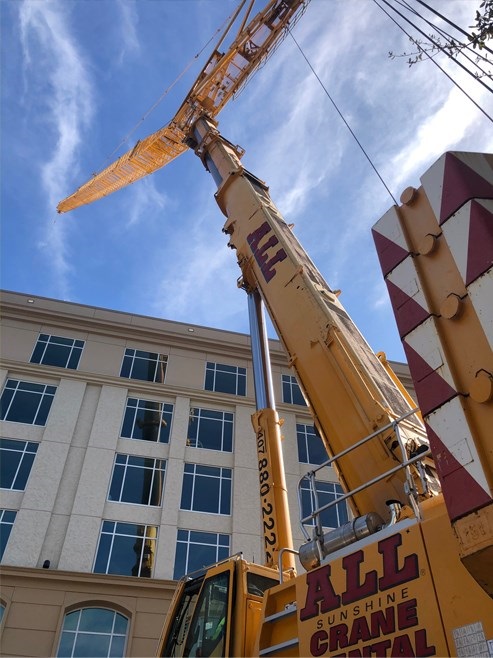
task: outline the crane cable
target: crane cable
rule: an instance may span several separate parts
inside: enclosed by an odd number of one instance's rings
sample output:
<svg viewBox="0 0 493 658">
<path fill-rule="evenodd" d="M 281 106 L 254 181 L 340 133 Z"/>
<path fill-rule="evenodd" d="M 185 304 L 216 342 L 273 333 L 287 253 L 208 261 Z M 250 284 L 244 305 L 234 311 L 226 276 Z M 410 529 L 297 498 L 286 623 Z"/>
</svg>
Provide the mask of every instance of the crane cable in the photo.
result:
<svg viewBox="0 0 493 658">
<path fill-rule="evenodd" d="M 175 86 L 184 76 L 204 51 L 218 34 L 223 31 L 224 27 L 230 22 L 237 11 L 235 11 L 218 27 L 208 40 L 202 47 L 192 58 L 171 84 L 165 89 L 161 95 L 147 111 L 143 115 L 131 130 L 127 133 L 113 150 L 106 158 L 106 161 L 110 160 L 129 139 L 133 133 L 137 130 L 148 117 L 158 106 Z M 243 5 L 240 2 L 240 7 Z"/>
<path fill-rule="evenodd" d="M 343 114 L 318 75 L 310 61 L 290 30 L 288 29 L 289 33 L 295 44 L 315 77 L 347 128 L 371 166 L 395 204 L 398 205 L 397 201 L 369 155 L 358 138 Z"/>
</svg>

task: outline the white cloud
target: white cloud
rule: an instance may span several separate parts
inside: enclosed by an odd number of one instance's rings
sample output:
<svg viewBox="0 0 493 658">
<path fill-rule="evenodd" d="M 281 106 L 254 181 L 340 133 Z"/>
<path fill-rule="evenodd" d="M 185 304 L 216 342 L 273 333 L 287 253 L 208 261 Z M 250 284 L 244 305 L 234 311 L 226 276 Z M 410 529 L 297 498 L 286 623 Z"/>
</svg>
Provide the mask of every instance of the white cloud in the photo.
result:
<svg viewBox="0 0 493 658">
<path fill-rule="evenodd" d="M 135 226 L 149 219 L 149 216 L 154 216 L 167 207 L 169 203 L 167 195 L 156 188 L 155 179 L 148 176 L 140 181 L 138 184 L 131 187 L 128 201 L 125 210 L 125 214 L 128 218 L 125 225 L 128 228 Z"/>
<path fill-rule="evenodd" d="M 136 4 L 134 0 L 117 0 L 116 5 L 120 11 L 121 25 L 121 49 L 118 59 L 119 65 L 122 65 L 127 53 L 136 53 L 140 52 L 140 44 L 136 27 L 138 24 L 138 14 Z"/>
<path fill-rule="evenodd" d="M 44 159 L 39 162 L 42 185 L 46 194 L 48 209 L 54 213 L 57 203 L 65 194 L 73 179 L 77 166 L 76 155 L 81 142 L 82 134 L 89 124 L 93 113 L 92 91 L 89 77 L 83 59 L 78 51 L 76 42 L 71 33 L 64 5 L 57 3 L 25 0 L 20 6 L 19 11 L 24 68 L 35 86 L 49 87 L 49 93 L 43 94 L 43 104 L 36 108 L 38 122 L 42 130 L 47 130 L 52 142 L 52 147 L 47 149 Z M 54 222 L 50 216 L 45 223 L 45 237 L 37 244 L 46 250 L 59 286 L 59 293 L 66 298 L 68 294 L 68 274 L 70 270 L 67 224 Z"/>
</svg>

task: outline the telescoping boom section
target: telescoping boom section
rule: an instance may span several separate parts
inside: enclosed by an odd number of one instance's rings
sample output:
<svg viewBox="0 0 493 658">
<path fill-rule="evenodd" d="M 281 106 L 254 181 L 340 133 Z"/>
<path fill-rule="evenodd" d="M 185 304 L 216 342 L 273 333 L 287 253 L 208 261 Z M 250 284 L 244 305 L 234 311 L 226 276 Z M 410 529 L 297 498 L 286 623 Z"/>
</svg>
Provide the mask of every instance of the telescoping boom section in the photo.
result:
<svg viewBox="0 0 493 658">
<path fill-rule="evenodd" d="M 239 150 L 222 137 L 208 118 L 201 118 L 195 126 L 196 151 L 218 184 L 217 201 L 227 219 L 223 231 L 229 235 L 229 246 L 235 249 L 242 275 L 241 286 L 260 292 L 272 321 L 285 348 L 291 365 L 301 386 L 321 437 L 346 490 L 353 492 L 349 499 L 353 514 L 358 517 L 371 513 L 379 516 L 381 525 L 390 519 L 389 499 L 409 505 L 409 495 L 416 502 L 439 491 L 431 461 L 421 468 L 400 468 L 402 463 L 423 456 L 428 449 L 424 427 L 400 389 L 361 335 L 340 302 L 307 255 L 271 200 L 266 185 L 242 168 Z M 375 435 L 373 440 L 364 442 L 369 435 Z"/>
</svg>

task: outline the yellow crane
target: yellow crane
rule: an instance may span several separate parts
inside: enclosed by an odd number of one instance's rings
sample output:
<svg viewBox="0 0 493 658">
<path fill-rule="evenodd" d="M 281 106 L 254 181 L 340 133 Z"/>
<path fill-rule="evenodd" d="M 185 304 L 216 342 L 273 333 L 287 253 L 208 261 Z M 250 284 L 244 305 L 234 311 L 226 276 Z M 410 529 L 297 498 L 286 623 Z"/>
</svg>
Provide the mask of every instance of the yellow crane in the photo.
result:
<svg viewBox="0 0 493 658">
<path fill-rule="evenodd" d="M 491 337 L 481 314 L 466 313 L 467 329 L 456 329 L 458 340 L 434 324 L 416 337 L 402 303 L 406 293 L 396 294 L 396 315 L 409 346 L 415 383 L 427 404 L 424 416 L 434 449 L 435 467 L 422 417 L 411 403 L 388 366 L 374 354 L 273 203 L 266 185 L 241 165 L 243 150 L 227 141 L 217 130 L 216 114 L 272 52 L 307 7 L 307 0 L 272 0 L 248 23 L 253 2 L 249 3 L 238 33 L 226 54 L 216 49 L 171 123 L 144 140 L 58 205 L 61 213 L 100 198 L 156 170 L 188 148 L 192 147 L 217 184 L 216 200 L 226 219 L 223 229 L 237 255 L 241 276 L 239 284 L 248 293 L 257 410 L 252 419 L 258 456 L 260 506 L 265 565 L 250 564 L 237 555 L 198 574 L 190 574 L 179 583 L 160 645 L 160 655 L 189 656 L 271 655 L 408 656 L 488 654 L 488 640 L 493 640 L 493 587 L 492 457 L 490 432 L 493 425 Z M 263 312 L 264 303 L 280 337 L 330 457 L 327 463 L 336 469 L 353 516 L 351 521 L 332 531 L 324 531 L 321 514 L 328 506 L 320 506 L 303 520 L 307 542 L 296 552 L 292 545 L 281 449 L 280 420 L 275 409 Z M 484 197 L 492 196 L 492 163 L 479 156 L 462 169 L 463 155 L 452 155 L 455 176 L 439 175 L 421 189 L 406 195 L 402 207 L 392 209 L 374 228 L 388 285 L 405 288 L 406 273 L 422 282 L 424 299 L 436 279 L 440 295 L 447 288 L 455 258 L 434 259 L 436 254 L 446 253 L 440 227 L 446 220 L 435 207 L 437 198 L 453 179 L 459 209 L 479 192 Z M 435 417 L 454 397 L 429 396 L 425 391 L 421 362 L 414 355 L 431 332 L 434 338 L 444 335 L 443 362 L 451 354 L 451 370 L 462 375 L 476 367 L 477 378 L 470 395 L 482 409 L 456 404 L 449 421 L 460 425 L 458 449 L 437 438 L 446 420 L 434 425 Z M 469 361 L 448 347 L 462 342 L 473 335 L 476 349 L 468 351 Z M 460 317 L 451 300 L 444 307 L 444 317 Z M 466 501 L 458 504 L 453 492 L 460 482 Z M 316 473 L 311 471 L 307 480 L 315 497 Z M 307 572 L 296 576 L 294 553 Z M 486 265 L 470 285 L 490 272 Z M 411 274 L 409 261 L 416 261 L 417 273 Z M 445 486 L 445 498 L 437 478 L 437 470 Z M 422 324 L 429 316 L 414 314 Z M 468 187 L 469 178 L 483 182 Z M 428 387 L 438 380 L 426 377 Z M 430 265 L 417 259 L 431 257 Z"/>
</svg>

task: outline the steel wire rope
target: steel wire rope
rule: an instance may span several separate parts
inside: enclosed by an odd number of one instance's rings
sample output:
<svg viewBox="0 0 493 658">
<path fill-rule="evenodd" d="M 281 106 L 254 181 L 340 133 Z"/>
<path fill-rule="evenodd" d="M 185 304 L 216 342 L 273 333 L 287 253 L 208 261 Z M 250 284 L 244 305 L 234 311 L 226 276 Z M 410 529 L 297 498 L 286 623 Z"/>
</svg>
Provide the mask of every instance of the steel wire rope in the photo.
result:
<svg viewBox="0 0 493 658">
<path fill-rule="evenodd" d="M 486 87 L 489 91 L 493 92 L 493 89 L 485 83 L 472 71 L 461 65 L 457 59 L 457 55 L 461 55 L 471 64 L 477 68 L 489 78 L 493 77 L 468 55 L 465 51 L 475 52 L 468 44 L 458 44 L 464 46 L 463 50 L 458 47 L 458 52 L 455 56 L 448 52 L 449 48 L 453 48 L 454 37 L 444 29 L 439 27 L 426 18 L 421 14 L 405 0 L 394 0 L 397 4 L 406 9 L 422 20 L 439 33 L 440 36 L 447 40 L 448 44 L 443 46 L 437 42 L 433 41 L 430 35 L 427 38 L 435 47 L 452 59 L 475 79 Z M 411 40 L 420 50 L 424 52 L 424 48 L 414 39 Z M 479 58 L 489 63 L 488 59 L 477 53 Z M 459 31 L 460 27 L 450 21 L 447 21 Z M 405 18 L 410 24 L 414 26 L 409 20 Z M 464 34 L 468 35 L 468 33 L 462 30 Z"/>
<path fill-rule="evenodd" d="M 306 55 L 289 28 L 288 27 L 288 32 L 305 60 L 310 69 L 322 88 L 324 92 L 332 104 L 354 139 L 362 152 L 368 161 L 370 165 L 392 199 L 395 205 L 399 204 L 392 193 L 375 165 L 367 152 L 336 103 L 325 86 Z"/>
<path fill-rule="evenodd" d="M 218 33 L 222 32 L 224 28 L 232 19 L 237 10 L 234 11 L 214 32 L 206 43 L 202 47 L 192 58 L 177 77 L 163 92 L 159 98 L 154 103 L 143 115 L 133 128 L 127 133 L 113 150 L 105 159 L 105 161 L 110 160 L 121 147 L 127 142 L 130 137 L 142 124 L 164 99 L 168 94 L 193 65 L 203 52 L 210 44 L 217 35 Z M 240 3 L 241 6 L 245 3 Z"/>
<path fill-rule="evenodd" d="M 429 60 L 437 66 L 440 71 L 476 106 L 492 123 L 493 119 L 456 81 L 438 64 L 438 62 L 425 51 L 424 52 Z M 381 10 L 384 13 L 391 19 L 408 38 L 412 38 L 410 34 L 397 21 L 385 8 L 381 6 L 377 0 L 372 0 Z M 380 0 L 385 4 L 422 34 L 428 38 L 421 30 L 405 17 L 386 0 Z M 450 58 L 461 66 L 454 58 Z M 478 82 L 482 82 L 480 79 Z"/>
</svg>

